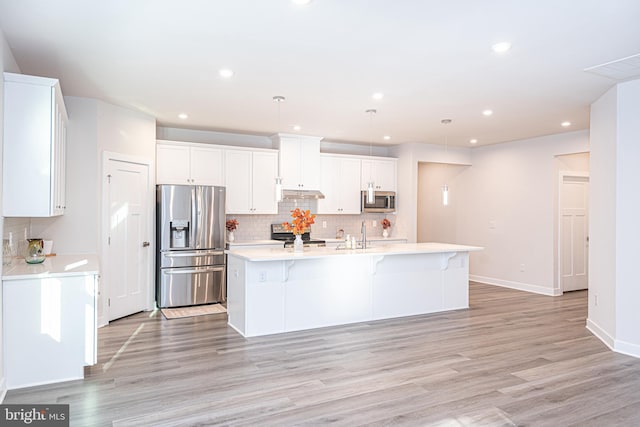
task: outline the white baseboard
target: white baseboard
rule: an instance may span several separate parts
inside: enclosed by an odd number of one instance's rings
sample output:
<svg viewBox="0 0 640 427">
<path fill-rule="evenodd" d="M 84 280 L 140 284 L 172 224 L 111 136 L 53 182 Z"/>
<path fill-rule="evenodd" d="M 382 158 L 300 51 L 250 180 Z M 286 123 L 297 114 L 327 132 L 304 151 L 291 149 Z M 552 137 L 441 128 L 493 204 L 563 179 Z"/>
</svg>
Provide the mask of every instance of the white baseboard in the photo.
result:
<svg viewBox="0 0 640 427">
<path fill-rule="evenodd" d="M 610 335 L 602 328 L 590 319 L 588 317 L 586 324 L 586 328 L 612 350 L 615 350 L 615 342 L 614 338 Z"/>
<path fill-rule="evenodd" d="M 615 346 L 614 351 L 623 354 L 637 358 L 640 358 L 640 345 L 631 343 L 615 339 Z"/>
<path fill-rule="evenodd" d="M 474 275 L 469 274 L 469 280 L 486 284 L 509 288 L 528 292 L 550 296 L 557 296 L 562 295 L 562 291 L 560 289 L 550 288 L 518 282 L 508 281 L 487 277 Z"/>
<path fill-rule="evenodd" d="M 3 402 L 5 397 L 6 397 L 7 389 L 5 377 L 4 376 L 0 378 L 0 404 Z"/>
<path fill-rule="evenodd" d="M 587 319 L 586 328 L 612 350 L 618 353 L 624 354 L 636 358 L 640 358 L 640 345 L 616 339 L 609 334 L 602 328 L 590 319 Z"/>
</svg>

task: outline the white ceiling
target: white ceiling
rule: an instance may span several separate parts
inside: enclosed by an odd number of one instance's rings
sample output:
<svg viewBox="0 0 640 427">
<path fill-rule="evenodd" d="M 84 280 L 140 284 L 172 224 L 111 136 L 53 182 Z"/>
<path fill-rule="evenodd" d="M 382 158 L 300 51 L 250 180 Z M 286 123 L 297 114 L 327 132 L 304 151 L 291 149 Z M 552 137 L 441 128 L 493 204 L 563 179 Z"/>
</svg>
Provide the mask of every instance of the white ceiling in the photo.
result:
<svg viewBox="0 0 640 427">
<path fill-rule="evenodd" d="M 327 140 L 382 144 L 419 142 L 469 146 L 469 138 L 477 138 L 482 145 L 588 128 L 589 105 L 617 81 L 583 69 L 640 53 L 640 0 L 314 0 L 304 7 L 285 0 L 0 0 L 0 25 L 22 73 L 60 78 L 64 95 L 89 97 L 147 112 L 162 126 L 270 135 L 278 131 L 292 133 L 291 125 L 300 125 L 302 134 L 321 136 Z M 490 49 L 493 43 L 510 40 L 514 47 L 501 56 Z M 219 68 L 232 68 L 236 75 L 227 81 L 218 76 Z M 278 119 L 278 106 L 271 100 L 274 95 L 286 96 Z M 370 96 L 375 92 L 384 92 L 384 99 L 375 102 Z M 379 110 L 372 120 L 364 111 L 370 108 Z M 495 112 L 490 118 L 481 114 L 488 107 Z M 440 123 L 442 118 L 454 119 L 447 127 Z M 570 128 L 560 127 L 562 121 L 573 122 Z M 190 116 L 184 121 L 176 116 L 183 112 Z M 382 139 L 384 134 L 392 135 L 390 142 Z"/>
</svg>

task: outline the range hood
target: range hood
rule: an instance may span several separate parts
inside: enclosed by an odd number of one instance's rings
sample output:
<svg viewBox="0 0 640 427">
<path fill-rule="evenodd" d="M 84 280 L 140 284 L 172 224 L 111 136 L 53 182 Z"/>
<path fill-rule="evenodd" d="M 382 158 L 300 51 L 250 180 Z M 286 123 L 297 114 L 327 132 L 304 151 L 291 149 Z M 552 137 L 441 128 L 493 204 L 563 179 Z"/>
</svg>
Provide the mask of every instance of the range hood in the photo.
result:
<svg viewBox="0 0 640 427">
<path fill-rule="evenodd" d="M 282 195 L 284 199 L 324 199 L 325 197 L 320 191 L 316 190 L 290 190 L 284 189 Z"/>
</svg>

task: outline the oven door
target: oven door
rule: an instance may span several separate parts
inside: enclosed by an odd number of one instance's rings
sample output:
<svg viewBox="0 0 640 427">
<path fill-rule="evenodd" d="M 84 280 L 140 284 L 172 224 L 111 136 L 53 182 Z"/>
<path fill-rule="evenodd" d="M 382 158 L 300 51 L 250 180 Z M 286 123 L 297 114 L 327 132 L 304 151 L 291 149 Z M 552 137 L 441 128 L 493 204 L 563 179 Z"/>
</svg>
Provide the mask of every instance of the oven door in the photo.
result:
<svg viewBox="0 0 640 427">
<path fill-rule="evenodd" d="M 161 277 L 157 304 L 162 308 L 184 306 L 222 302 L 226 302 L 226 290 L 225 269 L 225 265 L 213 265 L 211 266 L 171 268 L 164 268 L 160 270 Z"/>
</svg>

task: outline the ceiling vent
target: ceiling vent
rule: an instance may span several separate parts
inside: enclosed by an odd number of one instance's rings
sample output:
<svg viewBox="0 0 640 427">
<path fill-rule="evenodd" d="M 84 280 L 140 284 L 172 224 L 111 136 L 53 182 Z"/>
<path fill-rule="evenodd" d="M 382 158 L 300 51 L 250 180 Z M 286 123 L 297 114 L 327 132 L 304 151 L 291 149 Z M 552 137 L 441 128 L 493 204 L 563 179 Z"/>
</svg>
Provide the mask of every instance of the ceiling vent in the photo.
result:
<svg viewBox="0 0 640 427">
<path fill-rule="evenodd" d="M 584 71 L 619 81 L 622 81 L 637 77 L 640 77 L 640 54 L 636 54 L 628 57 L 598 65 L 584 69 Z"/>
</svg>

